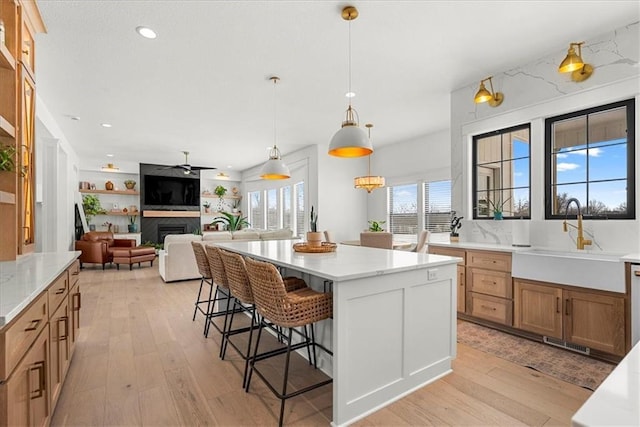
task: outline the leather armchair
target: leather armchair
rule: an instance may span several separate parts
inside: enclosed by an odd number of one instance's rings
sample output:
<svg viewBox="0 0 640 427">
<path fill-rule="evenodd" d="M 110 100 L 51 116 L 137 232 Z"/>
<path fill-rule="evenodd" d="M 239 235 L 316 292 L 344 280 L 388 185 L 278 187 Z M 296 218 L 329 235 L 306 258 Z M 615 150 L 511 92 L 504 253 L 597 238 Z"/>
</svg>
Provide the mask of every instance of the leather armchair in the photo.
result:
<svg viewBox="0 0 640 427">
<path fill-rule="evenodd" d="M 75 242 L 75 250 L 83 252 L 79 258 L 81 269 L 84 263 L 92 263 L 101 264 L 104 270 L 106 263 L 111 263 L 113 260 L 112 248 L 132 248 L 136 246 L 136 239 L 114 239 L 112 232 L 96 231 L 91 231 L 83 235 L 80 240 Z"/>
</svg>

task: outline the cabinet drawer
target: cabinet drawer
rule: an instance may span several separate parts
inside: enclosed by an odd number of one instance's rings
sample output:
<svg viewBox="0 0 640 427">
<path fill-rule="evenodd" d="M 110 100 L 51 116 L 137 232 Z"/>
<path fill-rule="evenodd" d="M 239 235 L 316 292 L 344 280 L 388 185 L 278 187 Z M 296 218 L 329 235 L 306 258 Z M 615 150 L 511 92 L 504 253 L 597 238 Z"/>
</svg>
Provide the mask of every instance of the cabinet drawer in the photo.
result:
<svg viewBox="0 0 640 427">
<path fill-rule="evenodd" d="M 470 278 L 467 282 L 470 291 L 506 298 L 511 298 L 512 296 L 511 275 L 507 272 L 489 270 L 474 268 L 470 268 Z"/>
<path fill-rule="evenodd" d="M 466 259 L 466 252 L 464 249 L 454 248 L 441 247 L 437 246 L 428 246 L 428 252 L 432 254 L 463 258 L 462 261 L 457 265 L 465 265 Z"/>
<path fill-rule="evenodd" d="M 511 254 L 509 253 L 484 251 L 475 251 L 469 250 L 467 253 L 467 266 L 472 267 L 478 267 L 495 270 L 511 272 Z"/>
<path fill-rule="evenodd" d="M 512 301 L 508 299 L 504 299 L 476 293 L 472 292 L 469 292 L 470 314 L 475 317 L 481 318 L 509 326 L 512 326 Z"/>
<path fill-rule="evenodd" d="M 0 360 L 0 378 L 5 381 L 18 363 L 46 325 L 48 321 L 48 302 L 47 295 L 44 291 L 34 302 L 9 324 L 5 326 L 0 334 L 0 349 L 2 356 Z"/>
<path fill-rule="evenodd" d="M 79 279 L 80 269 L 80 265 L 79 260 L 75 260 L 74 262 L 67 270 L 69 277 L 69 289 L 73 288 L 77 283 Z"/>
<path fill-rule="evenodd" d="M 50 285 L 47 292 L 49 301 L 49 308 L 50 312 L 54 312 L 60 304 L 66 297 L 69 289 L 68 271 L 65 271 Z"/>
</svg>

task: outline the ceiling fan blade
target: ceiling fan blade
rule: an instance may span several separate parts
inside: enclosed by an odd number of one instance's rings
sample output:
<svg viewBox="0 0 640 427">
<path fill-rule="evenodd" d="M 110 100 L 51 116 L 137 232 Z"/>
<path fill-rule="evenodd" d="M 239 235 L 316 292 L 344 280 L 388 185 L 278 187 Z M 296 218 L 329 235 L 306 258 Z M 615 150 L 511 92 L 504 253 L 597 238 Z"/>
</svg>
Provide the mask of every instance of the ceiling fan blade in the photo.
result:
<svg viewBox="0 0 640 427">
<path fill-rule="evenodd" d="M 195 166 L 191 166 L 191 170 L 213 170 L 218 169 L 215 167 L 207 167 Z"/>
</svg>

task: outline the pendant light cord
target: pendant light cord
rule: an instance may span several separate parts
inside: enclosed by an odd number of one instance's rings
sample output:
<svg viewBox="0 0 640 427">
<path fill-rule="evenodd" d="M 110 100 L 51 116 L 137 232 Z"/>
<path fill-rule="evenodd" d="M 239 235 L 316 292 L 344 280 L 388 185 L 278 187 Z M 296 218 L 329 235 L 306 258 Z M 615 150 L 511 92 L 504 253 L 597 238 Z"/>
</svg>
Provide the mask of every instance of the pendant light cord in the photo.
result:
<svg viewBox="0 0 640 427">
<path fill-rule="evenodd" d="M 274 149 L 276 149 L 277 133 L 277 129 L 276 125 L 277 121 L 277 111 L 276 92 L 277 78 L 273 78 L 274 87 L 273 94 L 273 111 L 274 109 L 273 123 L 274 135 L 273 133 L 274 143 Z"/>
<path fill-rule="evenodd" d="M 352 60 L 351 43 L 352 45 L 351 36 L 351 25 L 352 21 L 351 17 L 348 21 L 348 89 L 349 107 L 351 107 L 351 100 L 353 96 L 352 88 L 351 83 L 352 85 Z"/>
</svg>

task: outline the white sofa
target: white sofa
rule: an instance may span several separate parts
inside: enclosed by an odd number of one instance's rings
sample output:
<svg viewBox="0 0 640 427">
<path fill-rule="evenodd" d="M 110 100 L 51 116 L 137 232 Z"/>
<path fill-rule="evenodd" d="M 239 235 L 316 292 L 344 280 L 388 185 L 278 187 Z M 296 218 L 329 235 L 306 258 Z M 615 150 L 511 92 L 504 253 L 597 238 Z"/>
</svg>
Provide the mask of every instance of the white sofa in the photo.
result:
<svg viewBox="0 0 640 427">
<path fill-rule="evenodd" d="M 163 280 L 166 282 L 197 279 L 201 277 L 199 272 L 191 244 L 193 240 L 205 245 L 209 242 L 239 240 L 269 240 L 290 239 L 294 238 L 291 229 L 268 230 L 248 229 L 235 232 L 205 232 L 204 235 L 184 234 L 170 234 L 165 237 L 164 245 L 164 249 L 159 252 L 159 272 Z"/>
</svg>

